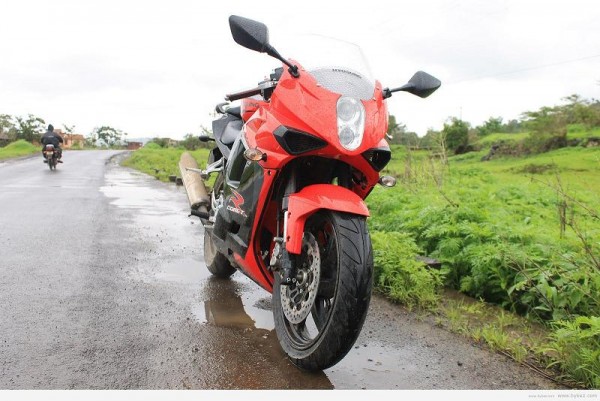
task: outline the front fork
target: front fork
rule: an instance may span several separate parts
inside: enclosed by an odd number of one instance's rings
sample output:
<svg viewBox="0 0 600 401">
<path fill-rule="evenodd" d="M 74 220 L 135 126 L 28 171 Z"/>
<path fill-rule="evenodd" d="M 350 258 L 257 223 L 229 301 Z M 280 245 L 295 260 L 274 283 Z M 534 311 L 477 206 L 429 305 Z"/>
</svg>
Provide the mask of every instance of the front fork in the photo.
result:
<svg viewBox="0 0 600 401">
<path fill-rule="evenodd" d="M 282 213 L 278 213 L 277 220 L 277 230 L 281 225 L 281 218 L 283 215 L 283 232 L 281 236 L 278 235 L 272 240 L 276 242 L 270 264 L 273 271 L 281 275 L 281 285 L 292 285 L 296 280 L 297 269 L 296 268 L 296 255 L 290 254 L 286 248 L 286 243 L 289 239 L 288 230 L 288 220 L 289 216 L 288 205 L 289 196 L 295 193 L 297 189 L 296 171 L 294 170 L 291 174 L 289 179 L 286 185 L 282 202 Z"/>
</svg>

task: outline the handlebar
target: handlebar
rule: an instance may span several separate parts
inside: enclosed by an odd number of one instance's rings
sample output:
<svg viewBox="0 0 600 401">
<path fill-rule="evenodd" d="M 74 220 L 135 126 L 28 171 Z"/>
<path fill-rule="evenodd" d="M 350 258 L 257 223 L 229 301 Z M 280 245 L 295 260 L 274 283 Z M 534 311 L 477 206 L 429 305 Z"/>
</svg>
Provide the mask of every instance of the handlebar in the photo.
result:
<svg viewBox="0 0 600 401">
<path fill-rule="evenodd" d="M 257 87 L 239 92 L 228 94 L 225 96 L 225 100 L 229 101 L 233 101 L 238 100 L 256 95 L 261 94 L 261 89 Z"/>
<path fill-rule="evenodd" d="M 262 94 L 264 90 L 270 89 L 276 87 L 276 82 L 272 81 L 267 81 L 260 83 L 257 87 L 229 94 L 225 95 L 225 100 L 229 101 L 233 101 L 238 100 L 256 95 Z"/>
</svg>

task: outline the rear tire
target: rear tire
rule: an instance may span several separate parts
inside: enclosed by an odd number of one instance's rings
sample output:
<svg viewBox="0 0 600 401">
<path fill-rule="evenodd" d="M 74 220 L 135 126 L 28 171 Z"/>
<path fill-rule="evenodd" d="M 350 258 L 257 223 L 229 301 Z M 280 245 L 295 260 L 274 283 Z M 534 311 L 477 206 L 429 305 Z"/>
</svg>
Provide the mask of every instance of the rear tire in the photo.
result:
<svg viewBox="0 0 600 401">
<path fill-rule="evenodd" d="M 236 270 L 236 268 L 232 266 L 226 256 L 219 252 L 209 232 L 205 228 L 204 233 L 204 256 L 207 268 L 211 274 L 220 278 L 229 278 Z M 221 190 L 224 181 L 222 172 L 220 172 L 215 182 L 215 184 L 211 192 L 217 191 L 217 193 Z M 209 164 L 213 162 L 209 158 Z"/>
<path fill-rule="evenodd" d="M 204 236 L 204 256 L 206 265 L 211 274 L 220 278 L 229 278 L 236 270 L 225 256 L 218 251 L 214 243 L 210 234 L 205 229 Z"/>
<path fill-rule="evenodd" d="M 281 274 L 276 273 L 273 291 L 273 312 L 276 332 L 282 347 L 292 363 L 304 370 L 315 371 L 326 369 L 338 363 L 351 349 L 360 333 L 367 313 L 372 291 L 373 261 L 371 242 L 364 217 L 332 211 L 321 210 L 306 221 L 302 254 L 297 259 L 298 276 L 301 280 L 290 286 L 281 286 Z M 311 285 L 300 285 L 318 279 L 316 297 L 310 294 Z"/>
</svg>

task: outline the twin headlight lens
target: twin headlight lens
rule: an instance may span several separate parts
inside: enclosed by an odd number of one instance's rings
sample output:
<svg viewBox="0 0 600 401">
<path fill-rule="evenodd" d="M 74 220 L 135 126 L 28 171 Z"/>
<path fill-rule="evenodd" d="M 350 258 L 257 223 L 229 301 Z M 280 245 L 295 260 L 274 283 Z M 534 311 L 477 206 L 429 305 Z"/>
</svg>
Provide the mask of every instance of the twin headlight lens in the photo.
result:
<svg viewBox="0 0 600 401">
<path fill-rule="evenodd" d="M 341 96 L 337 103 L 337 123 L 339 140 L 343 147 L 348 150 L 354 150 L 358 148 L 362 142 L 365 122 L 365 110 L 361 101 L 353 97 Z"/>
</svg>

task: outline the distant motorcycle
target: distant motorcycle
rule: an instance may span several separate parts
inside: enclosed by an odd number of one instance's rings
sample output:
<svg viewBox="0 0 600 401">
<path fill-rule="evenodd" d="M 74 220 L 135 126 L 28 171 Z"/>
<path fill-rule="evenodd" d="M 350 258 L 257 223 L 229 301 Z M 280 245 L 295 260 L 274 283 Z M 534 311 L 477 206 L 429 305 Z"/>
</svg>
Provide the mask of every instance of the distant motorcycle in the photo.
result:
<svg viewBox="0 0 600 401">
<path fill-rule="evenodd" d="M 58 150 L 51 144 L 47 144 L 44 149 L 43 152 L 45 160 L 46 161 L 44 162 L 48 164 L 50 170 L 55 170 L 58 163 Z"/>
<path fill-rule="evenodd" d="M 373 254 L 366 219 L 370 213 L 364 200 L 376 185 L 394 186 L 395 178 L 379 175 L 390 159 L 391 151 L 385 139 L 388 122 L 386 101 L 394 92 L 405 91 L 423 98 L 434 92 L 441 84 L 439 80 L 420 70 L 404 85 L 395 89 L 384 88 L 371 76 L 361 50 L 355 45 L 342 41 L 328 42 L 319 39 L 309 50 L 310 54 L 298 61 L 285 59 L 269 44 L 267 27 L 263 23 L 232 15 L 229 20 L 233 39 L 242 46 L 277 58 L 284 64 L 255 88 L 227 95 L 227 101 L 242 100 L 241 108 L 218 105 L 216 110 L 224 116 L 212 122 L 214 138 L 200 137 L 203 141 L 214 140 L 217 144 L 212 150 L 205 170 L 195 169 L 192 155 L 181 156 L 180 168 L 193 213 L 200 218 L 204 227 L 204 257 L 209 271 L 217 277 L 228 277 L 238 269 L 271 294 L 275 329 L 281 347 L 295 365 L 303 369 L 315 371 L 328 368 L 339 362 L 351 349 L 362 328 L 371 298 L 373 275 Z M 218 174 L 209 193 L 204 182 L 213 173 Z M 245 62 L 238 62 L 241 70 Z"/>
</svg>

